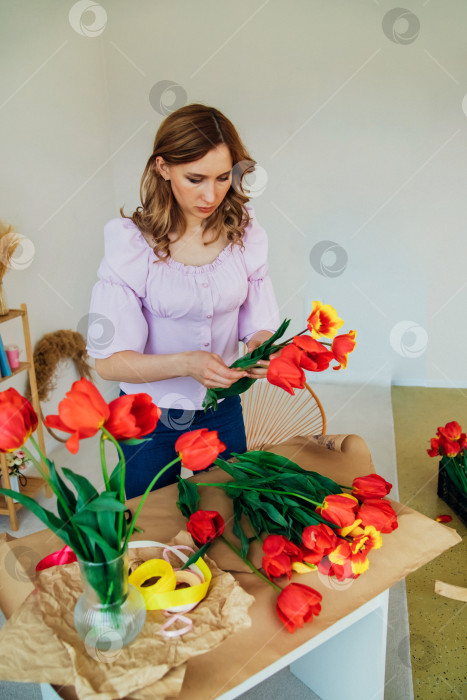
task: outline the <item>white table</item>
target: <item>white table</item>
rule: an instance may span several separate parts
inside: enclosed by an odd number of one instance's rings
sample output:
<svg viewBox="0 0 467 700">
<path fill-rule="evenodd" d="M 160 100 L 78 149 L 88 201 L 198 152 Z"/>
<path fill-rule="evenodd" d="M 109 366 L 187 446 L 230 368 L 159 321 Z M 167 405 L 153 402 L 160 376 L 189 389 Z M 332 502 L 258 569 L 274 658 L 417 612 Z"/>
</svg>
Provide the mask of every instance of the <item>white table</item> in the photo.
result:
<svg viewBox="0 0 467 700">
<path fill-rule="evenodd" d="M 389 591 L 386 590 L 334 624 L 321 633 L 229 691 L 219 696 L 218 700 L 232 700 L 286 667 L 290 665 L 290 671 L 323 700 L 384 700 L 388 599 Z M 50 685 L 41 683 L 42 700 L 55 700 L 59 697 Z"/>
</svg>

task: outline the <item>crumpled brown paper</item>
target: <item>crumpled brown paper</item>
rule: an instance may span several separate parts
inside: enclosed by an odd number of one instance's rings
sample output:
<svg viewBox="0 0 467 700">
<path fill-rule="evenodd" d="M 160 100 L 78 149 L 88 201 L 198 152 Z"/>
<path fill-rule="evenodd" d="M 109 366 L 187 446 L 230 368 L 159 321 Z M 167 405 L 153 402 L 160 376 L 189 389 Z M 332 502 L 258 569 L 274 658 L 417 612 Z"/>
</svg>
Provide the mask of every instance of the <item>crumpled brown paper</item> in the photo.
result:
<svg viewBox="0 0 467 700">
<path fill-rule="evenodd" d="M 141 700 L 176 696 L 180 692 L 188 659 L 211 650 L 236 631 L 248 628 L 251 624 L 248 609 L 255 598 L 245 592 L 229 573 L 221 571 L 211 559 L 205 558 L 213 575 L 207 597 L 187 615 L 193 620 L 193 630 L 180 637 L 169 640 L 158 633 L 166 618 L 161 611 L 148 611 L 143 629 L 133 643 L 115 652 L 88 650 L 74 628 L 73 613 L 76 602 L 82 591 L 82 583 L 77 563 L 53 567 L 37 574 L 37 588 L 10 619 L 0 633 L 0 679 L 55 683 L 59 685 L 74 685 L 80 700 L 111 700 L 128 696 Z M 194 546 L 189 534 L 181 531 L 170 543 Z M 47 668 L 42 662 L 47 657 Z M 10 653 L 14 647 L 15 655 Z"/>
</svg>

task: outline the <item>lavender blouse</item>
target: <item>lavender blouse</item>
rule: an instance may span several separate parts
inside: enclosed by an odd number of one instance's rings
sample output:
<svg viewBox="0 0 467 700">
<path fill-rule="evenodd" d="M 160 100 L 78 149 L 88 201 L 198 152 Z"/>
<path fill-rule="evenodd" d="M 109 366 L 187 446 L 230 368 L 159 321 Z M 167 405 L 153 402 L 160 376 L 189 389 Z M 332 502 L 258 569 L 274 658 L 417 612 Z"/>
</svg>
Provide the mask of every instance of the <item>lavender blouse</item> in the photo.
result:
<svg viewBox="0 0 467 700">
<path fill-rule="evenodd" d="M 239 339 L 246 343 L 259 330 L 275 331 L 280 323 L 278 306 L 268 272 L 267 257 L 267 234 L 255 218 L 252 206 L 246 205 L 252 219 L 246 228 L 243 239 L 244 247 L 228 244 L 212 263 L 199 266 L 186 265 L 169 258 L 167 262 L 158 262 L 151 248 L 135 224 L 128 219 L 114 218 L 104 226 L 105 253 L 98 270 L 98 279 L 92 291 L 88 331 L 87 350 L 92 358 L 106 358 L 119 351 L 130 350 L 146 354 L 162 354 L 201 350 L 219 354 L 228 366 L 239 356 Z M 146 392 L 158 406 L 166 408 L 201 409 L 206 388 L 191 377 L 178 377 L 149 383 L 120 382 L 120 388 L 127 394 Z M 95 336 L 97 328 L 101 336 Z"/>
</svg>

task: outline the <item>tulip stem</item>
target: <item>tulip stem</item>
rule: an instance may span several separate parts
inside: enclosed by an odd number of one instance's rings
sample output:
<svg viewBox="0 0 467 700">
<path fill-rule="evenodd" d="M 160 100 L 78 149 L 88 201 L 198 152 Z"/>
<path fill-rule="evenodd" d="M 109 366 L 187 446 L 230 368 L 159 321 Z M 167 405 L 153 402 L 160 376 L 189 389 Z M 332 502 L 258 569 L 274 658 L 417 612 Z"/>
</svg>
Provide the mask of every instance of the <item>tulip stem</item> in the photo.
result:
<svg viewBox="0 0 467 700">
<path fill-rule="evenodd" d="M 115 446 L 119 455 L 119 459 L 122 463 L 119 499 L 122 504 L 125 503 L 125 469 L 126 465 L 124 455 L 120 445 L 113 435 L 102 426 L 101 429 L 103 436 L 108 437 Z M 123 527 L 124 513 L 122 511 L 118 513 L 118 527 L 117 531 L 118 537 L 118 541 L 120 544 L 123 536 Z M 102 450 L 101 452 L 101 458 L 102 456 Z"/>
<path fill-rule="evenodd" d="M 159 478 L 172 466 L 182 459 L 178 455 L 178 457 L 168 464 L 160 471 L 156 475 L 150 483 L 141 498 L 139 505 L 131 522 L 127 533 L 125 539 L 124 544 L 122 548 L 124 552 L 130 537 L 135 527 L 138 516 L 145 501 L 148 495 Z"/>
<path fill-rule="evenodd" d="M 100 453 L 102 472 L 106 491 L 110 491 L 110 483 L 106 464 L 105 449 L 105 438 L 103 433 L 101 433 L 100 442 Z"/>
<path fill-rule="evenodd" d="M 273 587 L 276 591 L 281 592 L 282 588 L 261 573 L 253 564 L 247 557 L 242 557 L 240 550 L 224 535 L 221 535 L 220 537 L 234 553 L 241 558 L 250 569 L 254 573 L 260 578 L 267 583 Z"/>
<path fill-rule="evenodd" d="M 342 484 L 337 484 L 340 488 L 349 490 L 353 490 L 353 487 L 349 486 L 341 485 Z"/>
<path fill-rule="evenodd" d="M 45 465 L 47 465 L 47 459 L 43 453 L 42 452 L 38 444 L 31 434 L 30 439 L 34 446 L 40 456 L 41 460 L 44 464 Z M 34 459 L 31 454 L 31 457 L 34 461 L 38 470 L 41 474 L 41 476 L 43 475 L 44 471 L 42 467 L 37 466 L 38 464 L 37 460 Z M 25 449 L 24 447 L 23 445 L 23 449 Z"/>
</svg>

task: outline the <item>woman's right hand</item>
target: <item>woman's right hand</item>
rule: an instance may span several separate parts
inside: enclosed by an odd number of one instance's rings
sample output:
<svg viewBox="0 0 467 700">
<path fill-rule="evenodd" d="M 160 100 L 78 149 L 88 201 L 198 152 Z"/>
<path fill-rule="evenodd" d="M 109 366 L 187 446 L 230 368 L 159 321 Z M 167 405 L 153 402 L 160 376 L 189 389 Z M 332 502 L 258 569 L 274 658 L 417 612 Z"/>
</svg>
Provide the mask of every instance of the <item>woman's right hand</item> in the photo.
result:
<svg viewBox="0 0 467 700">
<path fill-rule="evenodd" d="M 228 388 L 239 379 L 243 377 L 247 374 L 244 370 L 229 368 L 218 354 L 202 351 L 186 352 L 187 357 L 186 376 L 190 376 L 207 388 Z"/>
</svg>

